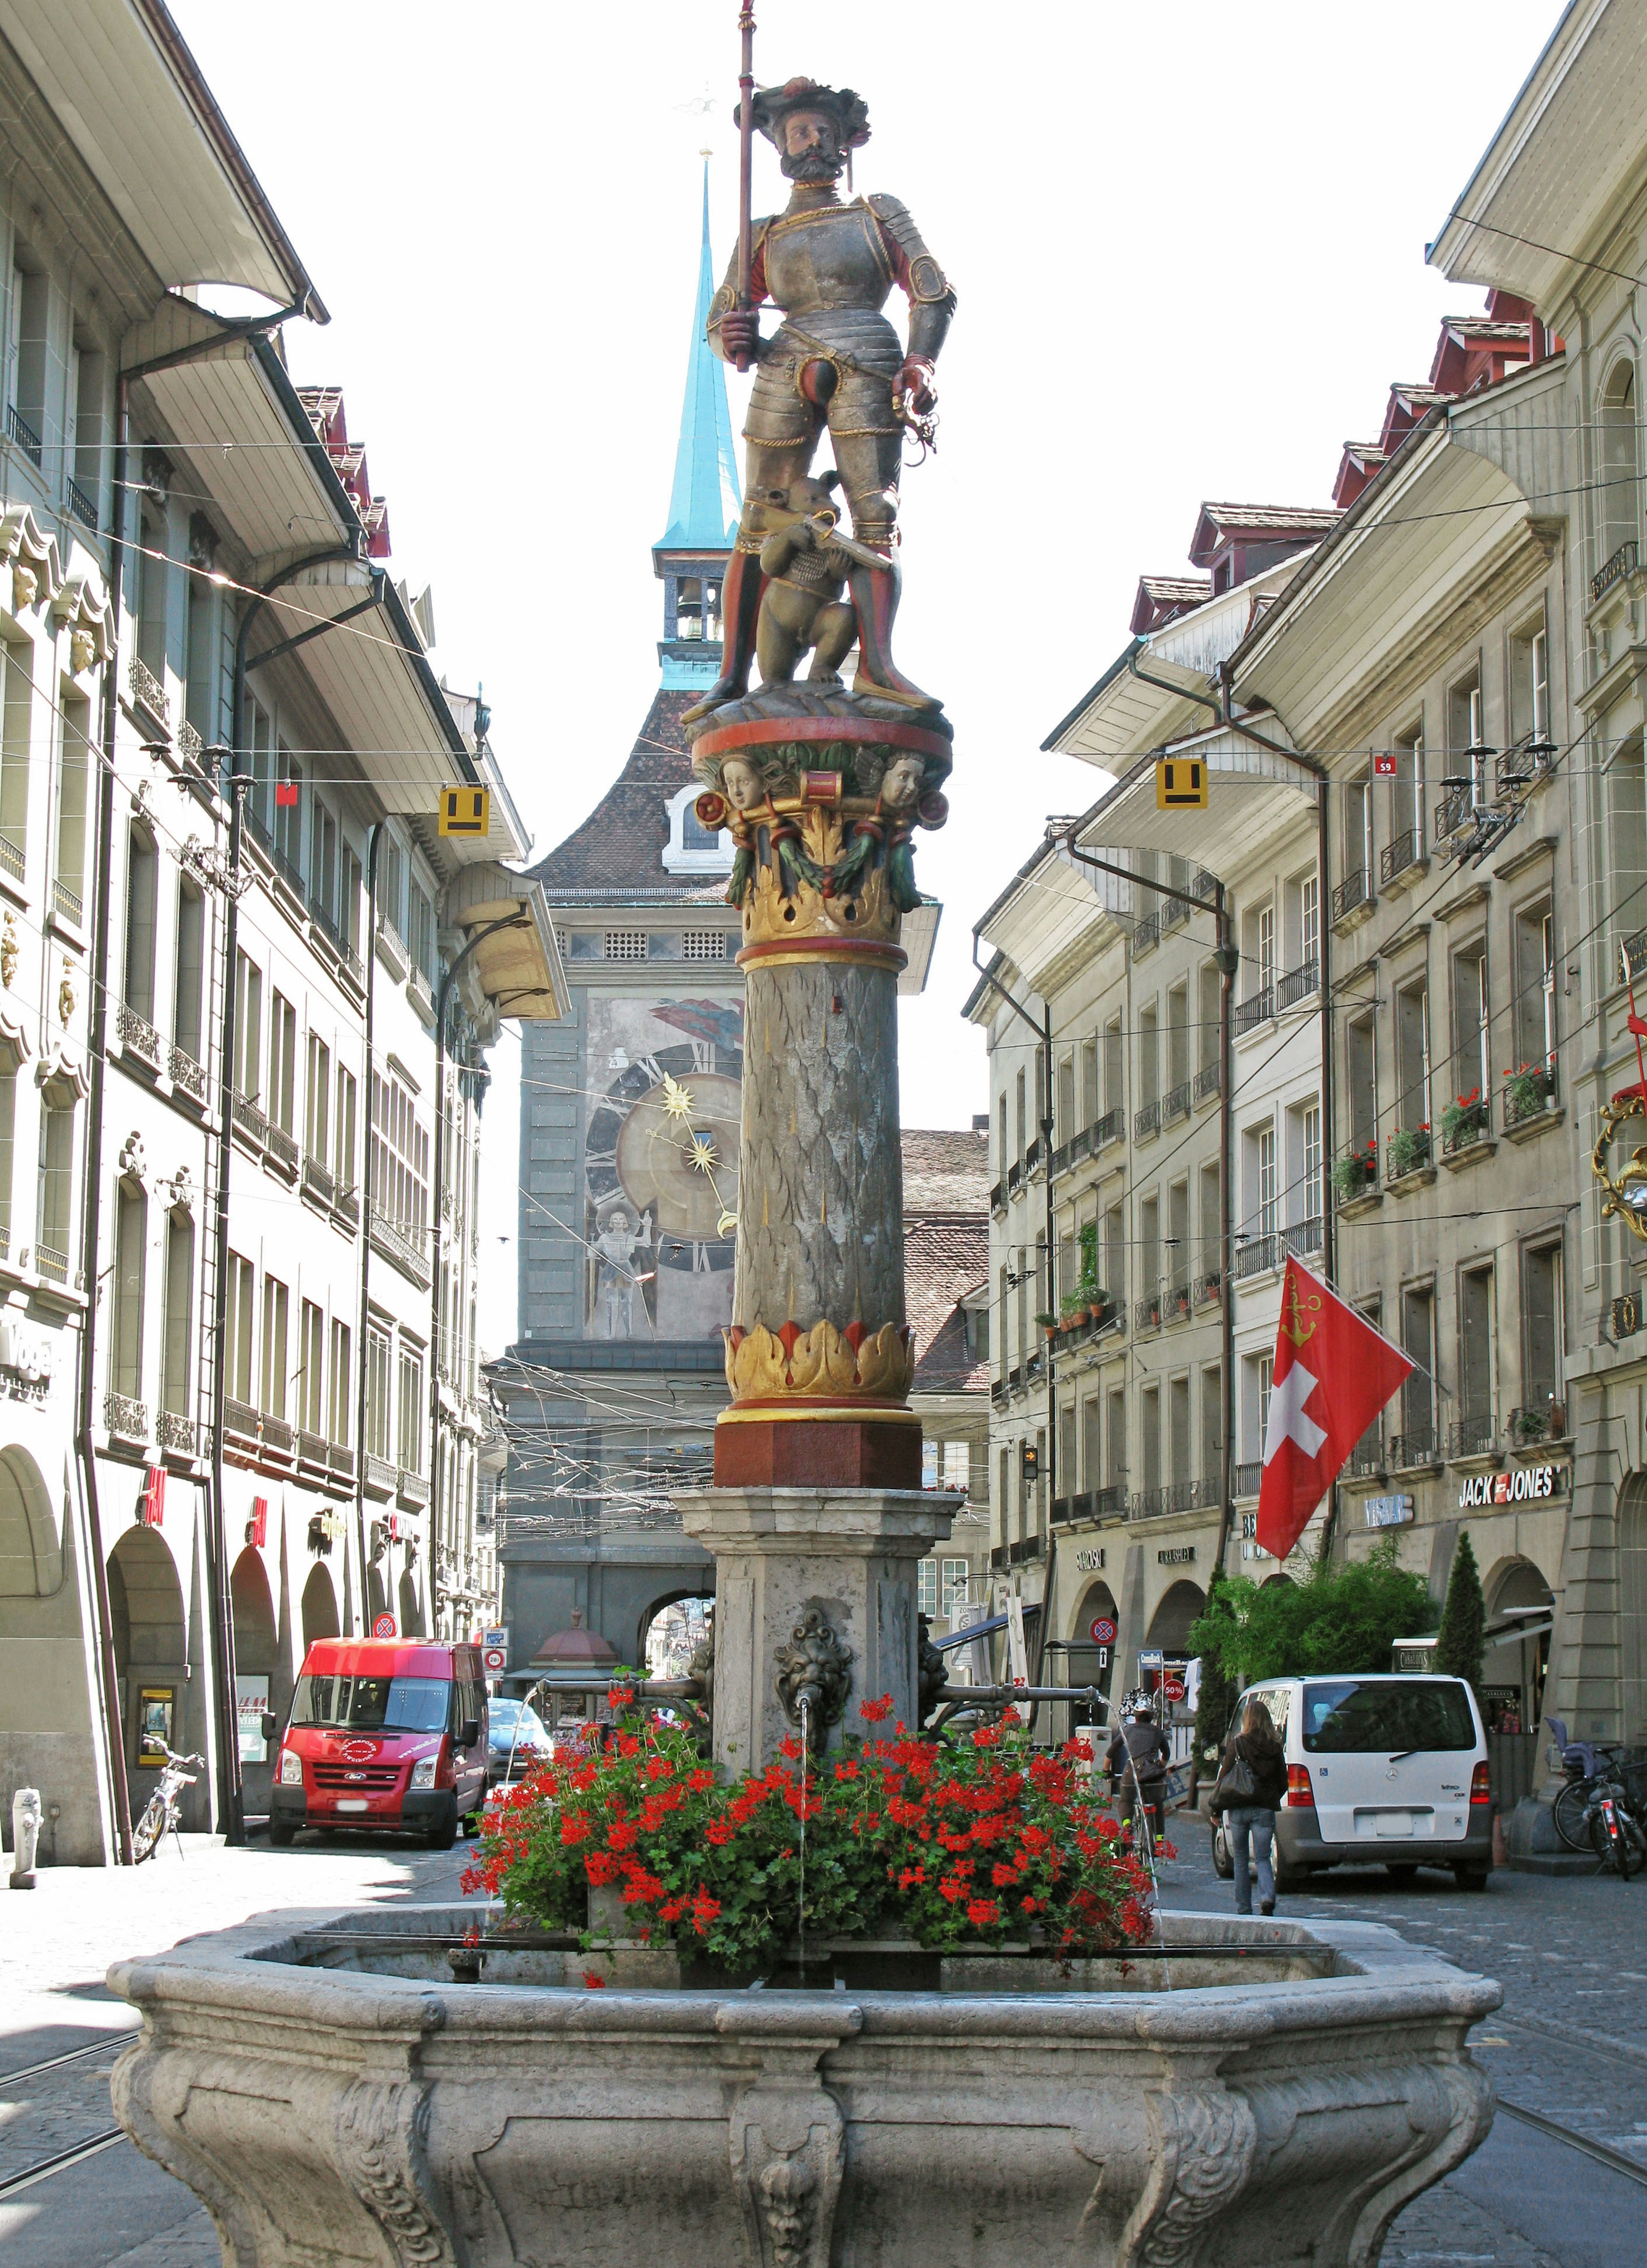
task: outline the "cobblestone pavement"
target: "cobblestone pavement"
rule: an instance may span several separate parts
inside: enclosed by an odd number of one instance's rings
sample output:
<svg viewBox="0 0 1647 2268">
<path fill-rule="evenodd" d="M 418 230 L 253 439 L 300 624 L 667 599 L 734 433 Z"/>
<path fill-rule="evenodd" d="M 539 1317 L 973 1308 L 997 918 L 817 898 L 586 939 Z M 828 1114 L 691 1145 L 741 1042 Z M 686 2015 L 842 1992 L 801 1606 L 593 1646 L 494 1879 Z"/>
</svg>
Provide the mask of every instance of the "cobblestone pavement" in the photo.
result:
<svg viewBox="0 0 1647 2268">
<path fill-rule="evenodd" d="M 132 2013 L 106 1991 L 101 1972 L 116 1954 L 149 1952 L 276 1907 L 452 1899 L 465 1856 L 348 1845 L 235 1851 L 189 1837 L 181 1862 L 172 1852 L 135 1873 L 45 1872 L 33 1896 L 7 1901 L 0 1966 L 0 2180 L 110 2129 L 107 2075 Z M 1485 1894 L 1463 1893 L 1441 1873 L 1398 1885 L 1379 1869 L 1326 1875 L 1280 1904 L 1283 1916 L 1376 1919 L 1505 1985 L 1505 2008 L 1479 2029 L 1472 2045 L 1502 2096 L 1647 2162 L 1647 1882 L 1495 1874 Z M 1504 2112 L 1478 2154 L 1399 2217 L 1384 2251 L 1385 2268 L 1625 2268 L 1647 2260 L 1640 2186 Z M 210 2220 L 189 2193 L 123 2141 L 0 2204 L 0 2250 L 17 2238 L 34 2268 L 217 2268 L 219 2254 Z M 1174 1822 L 1178 1855 L 1161 1867 L 1164 1905 L 1229 1911 L 1233 1891 L 1214 1875 L 1204 1822 Z M 10 2088 L 3 2075 L 107 2038 L 108 2048 Z"/>
<path fill-rule="evenodd" d="M 1325 1873 L 1277 1903 L 1281 1918 L 1351 1918 L 1379 1922 L 1504 1985 L 1504 2007 L 1478 2028 L 1470 2045 L 1504 2102 L 1521 2105 L 1647 2165 L 1647 1878 L 1626 1885 L 1614 1875 L 1551 1878 L 1496 1871 L 1483 1894 L 1460 1891 L 1449 1874 L 1424 1871 L 1399 1884 L 1379 1867 Z M 1647 2192 L 1626 2177 L 1500 2111 L 1489 2140 L 1472 2160 L 1398 2217 L 1384 2251 L 1386 2268 L 1629 2268 L 1647 2259 L 1643 2219 Z M 1207 1822 L 1180 1815 L 1172 1824 L 1177 1857 L 1161 1867 L 1162 1904 L 1192 1910 L 1233 1911 L 1233 1889 L 1214 1874 Z"/>
<path fill-rule="evenodd" d="M 35 1892 L 6 1898 L 0 1943 L 0 2183 L 114 2128 L 107 2080 L 134 2012 L 107 1991 L 103 1973 L 113 1958 L 161 1950 L 191 1935 L 225 1927 L 269 1909 L 455 1899 L 466 1853 L 430 1853 L 412 1845 L 304 1843 L 279 1853 L 263 1844 L 232 1852 L 209 1837 L 186 1837 L 181 1857 L 171 1845 L 138 1870 L 41 1869 Z M 217 2268 L 221 2254 L 210 2217 L 190 2192 L 123 2140 L 0 2202 L 0 2255 L 23 2257 L 38 2268 Z M 4 2077 L 88 2046 L 95 2051 L 19 2082 Z"/>
</svg>

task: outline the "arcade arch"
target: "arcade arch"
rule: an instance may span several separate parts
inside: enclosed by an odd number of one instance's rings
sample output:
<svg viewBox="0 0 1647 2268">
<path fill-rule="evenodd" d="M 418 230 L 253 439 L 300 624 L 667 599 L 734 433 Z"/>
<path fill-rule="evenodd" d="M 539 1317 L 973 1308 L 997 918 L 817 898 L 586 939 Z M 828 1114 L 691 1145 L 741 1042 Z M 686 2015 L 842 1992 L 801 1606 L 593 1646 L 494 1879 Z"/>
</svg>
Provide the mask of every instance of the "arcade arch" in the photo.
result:
<svg viewBox="0 0 1647 2268">
<path fill-rule="evenodd" d="M 184 1600 L 173 1556 L 154 1528 L 139 1523 L 121 1532 L 110 1556 L 107 1571 L 115 1663 L 133 1815 L 146 1802 L 158 1778 L 158 1764 L 140 1764 L 146 1736 L 158 1733 L 176 1750 L 194 1748 L 189 1666 Z M 192 1829 L 202 1824 L 208 1801 L 203 1778 L 182 1795 L 183 1824 Z"/>
<path fill-rule="evenodd" d="M 682 1675 L 698 1644 L 709 1635 L 715 1602 L 714 1594 L 676 1587 L 653 1601 L 639 1617 L 635 1663 L 652 1665 L 651 1674 Z M 680 1615 L 671 1615 L 671 1609 L 685 1609 Z"/>
<path fill-rule="evenodd" d="M 83 1633 L 66 1508 L 61 1532 L 44 1480 L 28 1452 L 13 1447 L 0 1454 L 0 1793 L 9 1830 L 11 1791 L 24 1785 L 50 1791 L 60 1809 L 53 1846 L 55 1863 L 95 1863 L 102 1855 L 101 1817 L 85 1663 L 88 1634 Z"/>
<path fill-rule="evenodd" d="M 323 1562 L 317 1561 L 311 1569 L 301 1596 L 300 1615 L 305 1651 L 317 1639 L 338 1637 L 341 1629 L 336 1593 L 331 1571 Z"/>
<path fill-rule="evenodd" d="M 1627 1745 L 1647 1742 L 1647 1471 L 1629 1474 L 1621 1487 L 1617 1526 L 1619 1594 L 1618 1610 L 1621 1650 L 1621 1737 Z"/>
<path fill-rule="evenodd" d="M 1181 1578 L 1171 1586 L 1157 1607 L 1149 1627 L 1147 1646 L 1170 1655 L 1187 1653 L 1189 1631 L 1204 1609 L 1204 1594 L 1194 1582 Z"/>
</svg>

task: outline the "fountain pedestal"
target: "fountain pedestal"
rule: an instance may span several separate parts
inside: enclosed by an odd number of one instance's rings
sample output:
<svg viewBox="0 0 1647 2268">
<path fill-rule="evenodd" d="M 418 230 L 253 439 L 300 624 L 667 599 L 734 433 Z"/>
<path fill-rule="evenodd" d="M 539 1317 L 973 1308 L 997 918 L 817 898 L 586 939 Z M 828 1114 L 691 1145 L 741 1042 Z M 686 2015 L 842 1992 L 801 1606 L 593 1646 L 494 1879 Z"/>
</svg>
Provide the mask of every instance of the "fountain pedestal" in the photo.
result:
<svg viewBox="0 0 1647 2268">
<path fill-rule="evenodd" d="M 793 1693 L 803 1655 L 835 1679 L 837 1706 L 813 1712 L 810 1737 L 814 1750 L 823 1748 L 835 1724 L 862 1733 L 857 1705 L 891 1696 L 893 1719 L 913 1727 L 918 1722 L 916 1565 L 936 1541 L 945 1538 L 963 1498 L 919 1490 L 716 1488 L 676 1498 L 687 1532 L 717 1562 L 716 1650 L 713 1705 L 714 1754 L 734 1774 L 761 1771 L 798 1728 L 798 1715 L 784 1706 L 784 1687 Z"/>
</svg>

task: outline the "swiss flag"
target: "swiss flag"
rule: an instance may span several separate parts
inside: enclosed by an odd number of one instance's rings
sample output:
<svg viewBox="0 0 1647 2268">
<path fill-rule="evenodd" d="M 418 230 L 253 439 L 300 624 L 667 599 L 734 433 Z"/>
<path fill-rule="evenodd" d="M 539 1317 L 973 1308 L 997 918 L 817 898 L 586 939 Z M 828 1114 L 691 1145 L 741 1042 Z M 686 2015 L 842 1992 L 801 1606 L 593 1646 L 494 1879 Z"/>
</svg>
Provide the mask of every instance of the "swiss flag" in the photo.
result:
<svg viewBox="0 0 1647 2268">
<path fill-rule="evenodd" d="M 1330 1286 L 1290 1256 L 1285 1270 L 1263 1455 L 1256 1540 L 1261 1549 L 1282 1559 L 1290 1552 L 1320 1502 L 1362 1434 L 1415 1366 L 1409 1358 L 1345 1304 Z"/>
</svg>

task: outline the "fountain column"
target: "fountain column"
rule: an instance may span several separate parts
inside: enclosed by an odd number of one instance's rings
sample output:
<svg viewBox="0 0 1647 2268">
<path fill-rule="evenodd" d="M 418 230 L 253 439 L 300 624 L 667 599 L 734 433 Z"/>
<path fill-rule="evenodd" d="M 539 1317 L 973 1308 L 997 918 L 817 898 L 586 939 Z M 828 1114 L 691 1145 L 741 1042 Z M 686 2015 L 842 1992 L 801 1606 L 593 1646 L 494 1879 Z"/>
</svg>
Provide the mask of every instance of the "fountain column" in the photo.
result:
<svg viewBox="0 0 1647 2268">
<path fill-rule="evenodd" d="M 919 1722 L 915 1565 L 948 1527 L 960 1499 L 921 1491 L 921 1420 L 908 1406 L 915 1355 L 905 1314 L 896 1009 L 902 909 L 915 902 L 907 843 L 918 815 L 939 824 L 952 740 L 945 721 L 842 691 L 784 685 L 721 711 L 694 742 L 702 821 L 735 832 L 746 998 L 735 1293 L 725 1364 L 732 1400 L 716 1427 L 713 1488 L 679 1499 L 687 1528 L 717 1561 L 714 1738 L 717 1755 L 735 1770 L 760 1770 L 798 1724 L 798 1691 L 820 1680 L 827 1704 L 812 1719 L 814 1738 L 886 1694 L 906 1725 Z"/>
</svg>

